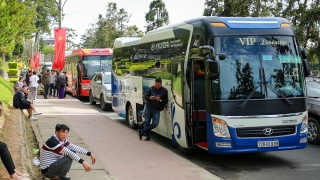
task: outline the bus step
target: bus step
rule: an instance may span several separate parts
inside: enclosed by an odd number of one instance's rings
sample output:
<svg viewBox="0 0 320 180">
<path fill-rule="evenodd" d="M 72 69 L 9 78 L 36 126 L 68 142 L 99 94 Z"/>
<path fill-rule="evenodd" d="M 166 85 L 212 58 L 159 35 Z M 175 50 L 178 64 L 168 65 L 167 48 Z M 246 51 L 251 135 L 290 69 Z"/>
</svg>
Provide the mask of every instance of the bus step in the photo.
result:
<svg viewBox="0 0 320 180">
<path fill-rule="evenodd" d="M 208 146 L 207 142 L 199 142 L 195 143 L 195 145 L 196 146 L 205 150 L 208 150 Z"/>
</svg>

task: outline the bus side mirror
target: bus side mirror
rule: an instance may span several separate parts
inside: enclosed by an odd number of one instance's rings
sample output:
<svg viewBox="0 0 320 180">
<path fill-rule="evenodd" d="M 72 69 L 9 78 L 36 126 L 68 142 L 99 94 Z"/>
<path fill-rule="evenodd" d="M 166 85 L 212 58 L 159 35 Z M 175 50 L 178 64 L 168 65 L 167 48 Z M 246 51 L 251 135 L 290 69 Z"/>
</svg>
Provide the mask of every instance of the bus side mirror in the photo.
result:
<svg viewBox="0 0 320 180">
<path fill-rule="evenodd" d="M 199 47 L 200 51 L 200 55 L 201 54 L 205 56 L 208 55 L 210 56 L 206 59 L 211 60 L 213 60 L 211 59 L 215 60 L 217 55 L 219 58 L 219 60 L 225 60 L 227 56 L 225 53 L 216 53 L 214 48 L 212 46 L 204 45 L 206 46 L 201 46 Z"/>
<path fill-rule="evenodd" d="M 205 75 L 206 73 L 206 78 L 210 80 L 214 80 L 218 79 L 220 75 L 220 71 L 218 62 L 210 59 L 209 59 L 207 60 L 206 61 L 206 70 Z"/>
<path fill-rule="evenodd" d="M 304 69 L 304 73 L 305 77 L 308 77 L 310 74 L 310 70 L 307 60 L 307 55 L 304 47 L 300 46 L 300 50 L 302 58 L 302 63 L 304 64 L 302 64 Z"/>
</svg>

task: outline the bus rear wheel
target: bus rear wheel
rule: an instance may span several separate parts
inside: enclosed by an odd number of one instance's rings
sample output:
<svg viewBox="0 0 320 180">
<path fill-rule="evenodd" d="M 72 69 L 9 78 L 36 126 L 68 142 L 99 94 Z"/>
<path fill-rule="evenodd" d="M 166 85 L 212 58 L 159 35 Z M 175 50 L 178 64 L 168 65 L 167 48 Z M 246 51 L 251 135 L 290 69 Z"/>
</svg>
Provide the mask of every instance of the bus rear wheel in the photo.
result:
<svg viewBox="0 0 320 180">
<path fill-rule="evenodd" d="M 127 106 L 126 115 L 126 120 L 130 128 L 135 129 L 139 128 L 138 127 L 138 124 L 135 124 L 134 121 L 134 117 L 132 105 L 131 104 Z"/>
</svg>

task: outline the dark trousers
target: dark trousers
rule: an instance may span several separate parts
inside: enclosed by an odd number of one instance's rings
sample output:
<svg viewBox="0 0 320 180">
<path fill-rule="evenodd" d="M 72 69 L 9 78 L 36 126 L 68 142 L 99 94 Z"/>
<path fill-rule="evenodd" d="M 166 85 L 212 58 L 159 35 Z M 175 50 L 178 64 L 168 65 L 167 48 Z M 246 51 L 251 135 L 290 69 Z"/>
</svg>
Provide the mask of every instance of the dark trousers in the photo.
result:
<svg viewBox="0 0 320 180">
<path fill-rule="evenodd" d="M 54 87 L 55 89 L 54 85 L 56 84 L 50 83 L 50 87 L 49 94 L 52 95 L 54 91 Z"/>
<path fill-rule="evenodd" d="M 53 96 L 57 96 L 58 98 L 59 94 L 60 86 L 59 86 L 56 84 L 54 89 Z"/>
<path fill-rule="evenodd" d="M 1 159 L 5 167 L 9 174 L 10 175 L 14 174 L 15 172 L 15 166 L 14 166 L 12 158 L 10 153 L 9 152 L 6 144 L 2 142 L 0 142 L 0 153 Z"/>
<path fill-rule="evenodd" d="M 66 176 L 70 169 L 73 161 L 70 156 L 66 156 L 58 160 L 50 165 L 48 171 L 42 174 L 48 178 L 52 178 L 56 175 L 60 177 L 66 177 Z"/>
<path fill-rule="evenodd" d="M 44 86 L 44 90 L 43 94 L 46 99 L 48 94 L 49 88 L 49 84 L 43 84 Z"/>
</svg>

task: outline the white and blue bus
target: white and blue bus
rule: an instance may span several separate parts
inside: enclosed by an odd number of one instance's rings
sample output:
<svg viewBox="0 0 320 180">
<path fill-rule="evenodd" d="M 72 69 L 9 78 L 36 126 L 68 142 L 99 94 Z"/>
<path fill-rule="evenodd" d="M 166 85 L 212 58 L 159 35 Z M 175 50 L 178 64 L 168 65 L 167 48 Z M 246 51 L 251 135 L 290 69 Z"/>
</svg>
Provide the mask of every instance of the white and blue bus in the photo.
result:
<svg viewBox="0 0 320 180">
<path fill-rule="evenodd" d="M 206 150 L 210 153 L 219 154 L 248 153 L 298 149 L 306 147 L 308 135 L 305 76 L 307 72 L 306 56 L 304 49 L 299 47 L 293 28 L 288 21 L 282 18 L 266 18 L 204 17 L 198 18 L 162 27 L 147 33 L 142 38 L 117 38 L 114 43 L 114 52 L 112 64 L 112 106 L 114 111 L 122 117 L 126 119 L 130 127 L 136 128 L 141 119 L 139 115 L 144 103 L 144 95 L 150 86 L 154 86 L 154 80 L 158 77 L 162 78 L 162 85 L 168 89 L 169 102 L 161 113 L 159 126 L 152 131 L 171 139 L 173 144 L 186 151 L 199 147 Z"/>
</svg>

